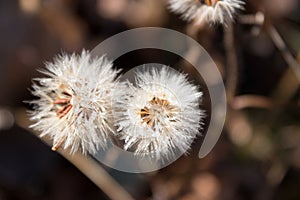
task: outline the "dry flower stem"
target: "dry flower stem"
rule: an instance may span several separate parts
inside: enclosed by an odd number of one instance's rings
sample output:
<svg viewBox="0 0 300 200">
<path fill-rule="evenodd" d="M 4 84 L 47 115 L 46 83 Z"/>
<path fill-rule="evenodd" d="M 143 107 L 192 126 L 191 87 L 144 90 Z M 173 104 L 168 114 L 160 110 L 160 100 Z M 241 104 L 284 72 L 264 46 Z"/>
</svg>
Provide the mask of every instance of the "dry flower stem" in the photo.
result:
<svg viewBox="0 0 300 200">
<path fill-rule="evenodd" d="M 100 189 L 112 200 L 133 200 L 134 198 L 117 182 L 103 169 L 101 165 L 88 155 L 84 156 L 79 153 L 71 154 L 67 151 L 60 149 L 58 152 L 64 157 L 86 176 Z M 16 123 L 21 127 L 28 130 L 28 131 L 32 132 L 32 129 L 28 129 L 29 122 L 27 121 L 24 122 L 24 119 L 27 119 L 26 115 L 23 110 L 21 114 L 15 113 Z M 49 145 L 52 143 L 52 142 L 45 137 L 40 139 Z M 33 134 L 39 137 L 39 133 L 33 131 Z"/>
<path fill-rule="evenodd" d="M 230 104 L 234 97 L 236 92 L 238 81 L 238 64 L 235 46 L 233 24 L 229 22 L 227 27 L 224 27 L 224 43 L 226 51 L 227 61 L 227 65 L 226 70 L 227 68 L 226 77 L 226 83 L 227 99 L 229 104 Z"/>
<path fill-rule="evenodd" d="M 283 57 L 291 69 L 292 69 L 296 76 L 299 82 L 300 82 L 300 66 L 296 59 L 294 58 L 292 54 L 287 47 L 285 42 L 278 32 L 276 28 L 271 24 L 269 24 L 268 28 L 268 32 L 273 42 L 278 49 L 281 53 Z"/>
<path fill-rule="evenodd" d="M 265 20 L 265 16 L 264 13 L 263 13 L 259 11 L 260 12 L 257 12 L 254 16 L 253 14 L 247 15 L 243 15 L 239 16 L 238 21 L 243 24 L 258 25 L 262 26 Z"/>
<path fill-rule="evenodd" d="M 62 155 L 81 171 L 84 174 L 102 190 L 110 199 L 115 200 L 133 200 L 134 198 L 120 185 L 102 168 L 100 164 L 95 161 L 94 159 L 89 156 L 84 156 L 81 154 L 77 153 L 74 155 L 70 155 L 68 152 L 64 151 L 60 151 L 61 156 Z"/>
<path fill-rule="evenodd" d="M 273 104 L 274 104 L 272 100 L 273 99 L 271 99 L 267 97 L 256 95 L 239 95 L 241 96 L 236 96 L 233 100 L 231 105 L 233 109 L 239 109 L 237 110 L 248 108 L 263 108 L 268 109 L 272 108 Z"/>
</svg>

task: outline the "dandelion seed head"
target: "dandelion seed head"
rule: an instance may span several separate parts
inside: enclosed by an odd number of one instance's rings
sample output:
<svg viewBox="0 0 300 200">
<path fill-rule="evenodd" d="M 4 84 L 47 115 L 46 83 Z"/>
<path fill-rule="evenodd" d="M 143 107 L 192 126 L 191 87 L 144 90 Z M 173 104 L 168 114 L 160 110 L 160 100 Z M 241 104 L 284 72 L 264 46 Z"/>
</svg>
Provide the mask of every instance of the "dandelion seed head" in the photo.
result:
<svg viewBox="0 0 300 200">
<path fill-rule="evenodd" d="M 225 24 L 229 21 L 233 21 L 237 10 L 243 10 L 245 2 L 241 0 L 169 0 L 169 8 L 173 13 L 181 14 L 183 19 L 188 21 L 195 20 L 196 23 L 199 24 L 205 21 L 209 23 L 218 23 Z"/>
<path fill-rule="evenodd" d="M 127 95 L 123 95 L 123 100 L 120 96 L 115 98 L 120 99 L 115 107 L 116 124 L 118 127 L 118 136 L 125 141 L 125 150 L 132 150 L 137 155 L 142 157 L 149 156 L 157 160 L 173 158 L 176 152 L 184 153 L 188 150 L 191 143 L 199 133 L 201 119 L 203 115 L 203 111 L 198 107 L 203 93 L 198 91 L 198 87 L 188 82 L 187 76 L 180 73 L 166 66 L 160 69 L 154 68 L 150 70 L 144 70 L 136 72 L 136 85 L 131 87 L 126 91 Z"/>
<path fill-rule="evenodd" d="M 31 127 L 41 132 L 41 136 L 49 136 L 53 141 L 53 145 L 52 149 L 56 150 L 61 147 L 70 149 L 72 154 L 80 150 L 83 153 L 94 153 L 100 148 L 105 148 L 108 139 L 108 135 L 112 132 L 111 125 L 111 96 L 116 85 L 117 70 L 112 69 L 112 62 L 108 61 L 105 56 L 92 58 L 89 52 L 83 50 L 81 55 L 69 55 L 63 54 L 55 58 L 54 62 L 50 63 L 46 63 L 46 69 L 41 72 L 47 77 L 35 79 L 32 92 L 39 99 L 29 102 L 34 105 L 34 110 L 30 113 L 31 120 L 35 122 Z"/>
</svg>

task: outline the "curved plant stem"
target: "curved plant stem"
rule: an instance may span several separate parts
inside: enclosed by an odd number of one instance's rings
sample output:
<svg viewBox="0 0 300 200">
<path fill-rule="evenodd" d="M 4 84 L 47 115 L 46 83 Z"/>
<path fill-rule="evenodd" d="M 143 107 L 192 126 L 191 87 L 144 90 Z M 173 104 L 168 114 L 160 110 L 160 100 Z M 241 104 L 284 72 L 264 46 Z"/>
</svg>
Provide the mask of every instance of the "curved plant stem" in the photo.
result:
<svg viewBox="0 0 300 200">
<path fill-rule="evenodd" d="M 299 82 L 300 82 L 300 65 L 289 50 L 285 42 L 277 30 L 272 24 L 268 24 L 268 30 L 267 28 L 268 33 L 272 40 L 274 44 L 278 49 L 281 53 L 288 65 L 293 71 Z"/>
<path fill-rule="evenodd" d="M 249 94 L 248 95 L 244 95 L 236 96 L 233 101 L 232 103 L 232 107 L 239 110 L 247 108 L 263 108 L 268 109 L 272 108 L 273 104 L 272 99 L 267 97 L 257 95 L 253 95 Z"/>
<path fill-rule="evenodd" d="M 134 198 L 117 182 L 112 178 L 98 162 L 88 155 L 83 155 L 79 153 L 71 154 L 67 151 L 58 148 L 57 152 L 59 153 L 66 159 L 76 167 L 107 195 L 110 199 L 115 200 L 133 200 Z M 23 120 L 28 118 L 25 116 L 24 112 L 15 114 L 16 123 L 23 128 L 28 130 L 28 131 L 32 132 L 32 130 L 28 128 L 29 122 Z M 44 142 L 51 146 L 50 141 L 46 138 L 41 138 Z M 34 135 L 38 136 L 39 133 L 33 132 Z"/>
<path fill-rule="evenodd" d="M 228 26 L 224 27 L 224 45 L 225 47 L 227 60 L 226 65 L 227 72 L 226 73 L 226 85 L 225 83 L 227 95 L 227 100 L 229 104 L 231 103 L 236 93 L 238 81 L 238 64 L 236 52 L 234 37 L 234 33 L 233 24 L 228 22 Z"/>
<path fill-rule="evenodd" d="M 89 156 L 84 156 L 80 154 L 72 155 L 65 151 L 60 151 L 61 156 L 62 155 L 81 171 L 86 176 L 94 183 L 109 197 L 113 200 L 133 200 L 133 199 L 129 193 L 110 176 L 96 161 Z"/>
</svg>

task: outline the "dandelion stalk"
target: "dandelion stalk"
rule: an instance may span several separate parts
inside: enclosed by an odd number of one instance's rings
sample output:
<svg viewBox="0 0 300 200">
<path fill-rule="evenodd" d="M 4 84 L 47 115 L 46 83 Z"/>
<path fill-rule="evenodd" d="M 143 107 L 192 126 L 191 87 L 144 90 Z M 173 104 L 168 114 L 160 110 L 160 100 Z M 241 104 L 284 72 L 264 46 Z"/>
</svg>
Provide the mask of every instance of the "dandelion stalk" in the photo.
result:
<svg viewBox="0 0 300 200">
<path fill-rule="evenodd" d="M 226 77 L 226 88 L 227 94 L 226 94 L 229 105 L 231 103 L 235 95 L 237 89 L 238 79 L 238 64 L 236 52 L 234 37 L 234 31 L 232 23 L 229 23 L 227 27 L 224 27 L 224 43 L 226 51 L 227 63 L 227 65 L 226 70 L 227 68 Z"/>
<path fill-rule="evenodd" d="M 79 153 L 75 155 L 70 155 L 68 152 L 64 151 L 60 151 L 61 156 L 62 155 L 68 160 L 84 174 L 94 183 L 109 197 L 113 200 L 133 200 L 133 197 L 120 185 L 101 167 L 99 163 L 97 163 L 94 159 L 89 156 L 85 156 Z"/>
<path fill-rule="evenodd" d="M 71 155 L 69 152 L 62 149 L 58 149 L 57 152 L 59 153 L 85 175 L 100 189 L 112 200 L 133 200 L 134 198 L 117 182 L 106 172 L 101 165 L 88 155 L 84 155 L 80 153 L 75 153 Z M 32 130 L 28 128 L 29 121 L 23 121 L 27 118 L 22 110 L 22 112 L 15 113 L 16 123 L 21 127 L 29 131 L 36 136 L 39 137 L 39 133 Z M 43 138 L 41 138 L 42 141 L 51 146 L 53 142 L 46 137 Z"/>
<path fill-rule="evenodd" d="M 296 59 L 294 57 L 288 48 L 285 42 L 277 30 L 272 24 L 268 24 L 268 26 L 267 30 L 273 42 L 278 49 L 281 53 L 288 65 L 294 73 L 300 83 L 300 65 Z"/>
<path fill-rule="evenodd" d="M 272 108 L 274 103 L 271 98 L 265 97 L 266 96 L 255 95 L 247 94 L 249 95 L 244 95 L 236 96 L 233 101 L 232 104 L 232 108 L 235 109 L 239 110 L 247 108 L 263 108 L 268 109 Z"/>
</svg>

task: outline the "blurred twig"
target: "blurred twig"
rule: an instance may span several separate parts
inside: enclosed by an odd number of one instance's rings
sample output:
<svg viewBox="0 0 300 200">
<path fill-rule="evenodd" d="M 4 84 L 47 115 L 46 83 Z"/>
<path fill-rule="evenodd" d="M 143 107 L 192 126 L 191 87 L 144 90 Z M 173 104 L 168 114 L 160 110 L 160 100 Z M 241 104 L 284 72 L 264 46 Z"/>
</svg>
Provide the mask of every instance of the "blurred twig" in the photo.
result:
<svg viewBox="0 0 300 200">
<path fill-rule="evenodd" d="M 206 23 L 204 21 L 199 24 L 197 21 L 197 18 L 195 19 L 189 24 L 188 25 L 186 28 L 187 34 L 193 38 L 196 39 L 199 32 L 205 27 Z"/>
<path fill-rule="evenodd" d="M 96 185 L 110 198 L 113 200 L 133 200 L 134 198 L 119 184 L 106 172 L 98 162 L 88 155 L 85 156 L 79 153 L 76 153 L 72 155 L 67 151 L 62 149 L 57 149 L 59 153 L 76 167 L 85 175 Z M 28 130 L 38 137 L 39 134 L 35 132 L 28 128 L 29 122 L 23 120 L 27 118 L 24 111 L 22 111 L 15 114 L 16 123 L 23 128 Z M 41 138 L 44 142 L 51 146 L 51 142 L 46 138 Z"/>
<path fill-rule="evenodd" d="M 241 95 L 235 97 L 232 103 L 232 107 L 235 109 L 241 109 L 253 107 L 254 108 L 268 108 L 272 107 L 273 103 L 271 99 L 267 97 L 255 95 Z"/>
<path fill-rule="evenodd" d="M 233 25 L 232 23 L 228 23 L 228 25 L 224 27 L 224 42 L 226 53 L 227 59 L 226 70 L 227 68 L 226 77 L 226 89 L 227 95 L 226 93 L 228 103 L 230 104 L 234 97 L 236 92 L 238 81 L 238 64 L 236 52 L 234 37 L 234 30 Z"/>
<path fill-rule="evenodd" d="M 71 155 L 67 152 L 59 149 L 59 153 L 62 155 L 81 171 L 84 174 L 93 182 L 109 197 L 113 200 L 133 200 L 133 199 L 129 193 L 110 176 L 96 161 L 89 156 L 84 156 L 80 154 L 79 153 L 75 155 Z"/>
<path fill-rule="evenodd" d="M 254 15 L 253 14 L 247 15 L 243 15 L 239 16 L 238 21 L 243 24 L 258 25 L 262 25 L 264 23 L 265 19 L 265 17 L 263 13 L 259 11 Z"/>
<path fill-rule="evenodd" d="M 299 86 L 300 76 L 300 65 L 296 58 L 292 54 L 288 48 L 285 42 L 273 24 L 269 22 L 270 21 L 265 22 L 265 14 L 259 11 L 254 15 L 245 15 L 239 17 L 239 22 L 245 24 L 259 25 L 262 26 L 266 23 L 267 25 L 267 32 L 274 44 L 278 49 L 282 55 L 282 56 L 287 63 L 289 68 L 282 77 L 273 95 L 274 99 L 276 100 L 272 106 L 278 108 L 283 107 L 279 105 L 285 104 L 290 100 L 297 90 Z M 261 106 L 270 106 L 270 104 L 265 101 L 266 99 L 260 102 L 265 104 Z M 254 102 L 252 100 L 247 103 Z"/>
<path fill-rule="evenodd" d="M 277 30 L 272 24 L 268 24 L 268 28 L 267 30 L 273 42 L 280 52 L 287 63 L 289 68 L 286 71 L 279 82 L 274 91 L 273 96 L 276 100 L 273 107 L 275 108 L 273 111 L 272 118 L 278 115 L 284 106 L 285 105 L 291 100 L 297 91 L 299 87 L 300 77 L 300 66 L 298 61 L 293 56 L 282 37 L 280 35 Z M 276 119 L 272 119 L 270 122 L 274 121 Z"/>
<path fill-rule="evenodd" d="M 276 99 L 276 105 L 273 105 L 278 108 L 284 107 L 282 106 L 286 104 L 293 98 L 293 97 L 296 93 L 299 87 L 299 81 L 291 68 L 288 68 L 282 77 L 275 89 L 273 93 L 273 99 Z"/>
<path fill-rule="evenodd" d="M 282 37 L 280 35 L 276 28 L 271 24 L 269 24 L 267 30 L 273 42 L 280 52 L 290 68 L 292 69 L 298 80 L 300 83 L 300 65 L 297 61 L 293 56 Z"/>
</svg>

